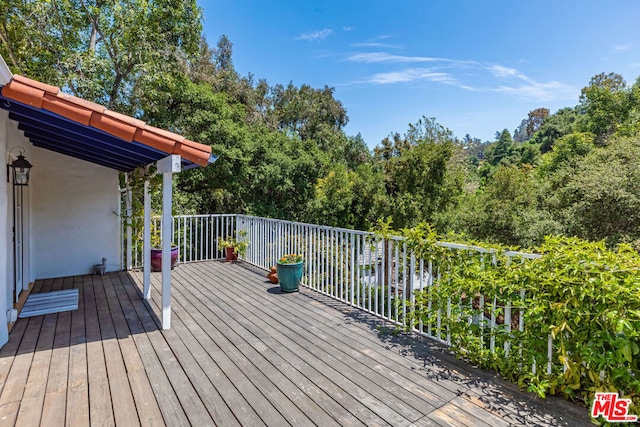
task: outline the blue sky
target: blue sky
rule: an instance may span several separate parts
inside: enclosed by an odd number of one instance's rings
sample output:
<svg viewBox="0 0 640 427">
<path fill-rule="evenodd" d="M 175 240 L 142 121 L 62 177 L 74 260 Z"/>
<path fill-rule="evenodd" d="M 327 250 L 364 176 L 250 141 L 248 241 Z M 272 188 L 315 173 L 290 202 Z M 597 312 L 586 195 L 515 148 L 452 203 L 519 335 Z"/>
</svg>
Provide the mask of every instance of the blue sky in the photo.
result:
<svg viewBox="0 0 640 427">
<path fill-rule="evenodd" d="M 504 0 L 482 1 L 473 0 L 319 1 L 295 1 L 199 0 L 205 16 L 204 26 L 206 39 L 213 47 L 223 33 L 233 42 L 233 59 L 236 70 L 242 75 L 250 73 L 273 84 L 308 84 L 314 87 L 335 87 L 335 97 L 343 103 L 350 119 L 345 131 L 350 135 L 361 134 L 371 148 L 392 132 L 403 133 L 422 116 L 433 117 L 460 138 L 467 134 L 485 140 L 493 140 L 496 132 L 506 128 L 513 131 L 532 109 L 544 106 L 554 112 L 561 108 L 577 105 L 581 88 L 587 85 L 591 77 L 601 72 L 617 72 L 631 85 L 640 74 L 640 0 L 542 0 L 536 1 Z"/>
</svg>

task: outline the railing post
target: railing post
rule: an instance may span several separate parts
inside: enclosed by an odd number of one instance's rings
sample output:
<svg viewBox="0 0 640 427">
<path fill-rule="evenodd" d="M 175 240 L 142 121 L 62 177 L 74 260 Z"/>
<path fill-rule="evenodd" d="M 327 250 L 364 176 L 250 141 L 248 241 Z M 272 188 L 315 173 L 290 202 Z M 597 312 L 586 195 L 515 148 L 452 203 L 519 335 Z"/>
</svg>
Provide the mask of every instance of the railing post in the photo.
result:
<svg viewBox="0 0 640 427">
<path fill-rule="evenodd" d="M 126 266 L 126 270 L 131 270 L 133 262 L 132 259 L 132 244 L 133 246 L 132 237 L 132 190 L 129 184 L 129 177 L 125 173 L 126 191 L 125 201 L 126 205 Z"/>
<path fill-rule="evenodd" d="M 143 256 L 143 299 L 150 299 L 150 281 L 151 259 L 151 244 L 150 240 L 151 232 L 151 198 L 149 192 L 149 180 L 144 181 L 144 188 L 143 203 L 144 207 Z"/>
</svg>

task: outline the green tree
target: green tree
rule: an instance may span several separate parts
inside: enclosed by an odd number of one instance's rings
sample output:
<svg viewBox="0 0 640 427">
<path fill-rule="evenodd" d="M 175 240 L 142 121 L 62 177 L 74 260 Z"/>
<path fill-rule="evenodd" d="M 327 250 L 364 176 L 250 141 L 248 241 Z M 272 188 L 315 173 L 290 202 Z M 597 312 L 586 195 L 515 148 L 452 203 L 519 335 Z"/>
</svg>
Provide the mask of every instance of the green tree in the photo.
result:
<svg viewBox="0 0 640 427">
<path fill-rule="evenodd" d="M 580 121 L 580 114 L 576 108 L 565 108 L 558 111 L 546 119 L 537 132 L 535 132 L 529 142 L 540 146 L 540 152 L 543 154 L 551 150 L 558 139 L 563 136 L 575 132 L 578 128 Z"/>
<path fill-rule="evenodd" d="M 496 140 L 495 144 L 491 145 L 485 149 L 484 157 L 491 165 L 496 166 L 499 164 L 512 164 L 514 159 L 513 155 L 517 152 L 510 133 L 507 128 L 500 132 L 496 132 Z"/>
<path fill-rule="evenodd" d="M 392 135 L 393 143 L 388 137 L 374 150 L 375 156 L 382 164 L 382 168 L 385 174 L 385 185 L 388 199 L 381 211 L 383 216 L 392 216 L 394 227 L 399 228 L 413 225 L 421 221 L 431 221 L 435 211 L 446 209 L 455 199 L 462 189 L 462 171 L 453 160 L 454 154 L 460 147 L 454 143 L 454 139 L 451 132 L 431 119 L 423 118 L 415 124 L 410 125 L 407 133 L 403 139 L 398 134 Z"/>
<path fill-rule="evenodd" d="M 538 171 L 541 176 L 549 175 L 563 166 L 573 167 L 587 154 L 593 149 L 594 135 L 590 133 L 582 132 L 576 132 L 560 137 L 555 144 L 553 151 L 546 153 L 543 157 L 542 163 Z"/>
<path fill-rule="evenodd" d="M 271 91 L 272 108 L 271 113 L 272 120 L 277 124 L 278 129 L 301 138 L 302 140 L 315 139 L 322 148 L 332 150 L 333 136 L 340 133 L 348 121 L 346 111 L 341 103 L 333 97 L 334 89 L 326 86 L 322 89 L 315 89 L 308 85 L 303 85 L 298 88 L 291 83 L 286 87 L 279 85 L 274 86 Z"/>
<path fill-rule="evenodd" d="M 606 239 L 608 244 L 614 245 L 620 242 L 633 242 L 636 247 L 640 247 L 640 139 L 635 138 L 616 138 L 613 144 L 603 147 L 595 147 L 573 164 L 566 163 L 553 174 L 549 179 L 553 186 L 547 202 L 555 215 L 563 225 L 566 233 L 590 240 L 599 240 Z"/>
<path fill-rule="evenodd" d="M 0 27 L 0 53 L 9 60 L 9 65 L 13 70 L 26 76 L 60 86 L 80 97 L 98 102 L 120 112 L 138 115 L 143 106 L 139 104 L 148 89 L 164 79 L 170 79 L 166 74 L 175 74 L 179 65 L 184 63 L 184 59 L 198 55 L 201 32 L 201 12 L 195 0 L 177 2 L 168 0 L 150 2 L 142 0 L 61 0 L 41 2 L 33 1 L 3 2 L 3 23 Z"/>
<path fill-rule="evenodd" d="M 580 100 L 582 108 L 588 118 L 585 123 L 586 127 L 586 131 L 593 133 L 596 137 L 595 142 L 598 144 L 605 144 L 608 137 L 612 135 L 617 129 L 617 127 L 626 121 L 629 115 L 631 107 L 631 93 L 627 88 L 626 83 L 621 75 L 614 73 L 600 73 L 592 78 L 588 86 L 582 89 Z"/>
<path fill-rule="evenodd" d="M 463 193 L 454 207 L 437 216 L 435 224 L 443 230 L 466 234 L 474 239 L 499 243 L 513 246 L 532 247 L 542 243 L 545 235 L 559 233 L 562 227 L 541 204 L 540 186 L 531 166 L 517 167 L 513 165 L 500 165 L 486 181 L 483 187 L 473 192 Z"/>
</svg>

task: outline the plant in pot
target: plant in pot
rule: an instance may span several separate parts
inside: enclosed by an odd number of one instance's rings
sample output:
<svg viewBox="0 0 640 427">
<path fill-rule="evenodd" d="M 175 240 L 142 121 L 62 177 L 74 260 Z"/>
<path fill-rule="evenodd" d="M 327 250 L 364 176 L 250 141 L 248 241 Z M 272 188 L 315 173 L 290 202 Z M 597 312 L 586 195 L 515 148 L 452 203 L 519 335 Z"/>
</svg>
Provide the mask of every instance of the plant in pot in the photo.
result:
<svg viewBox="0 0 640 427">
<path fill-rule="evenodd" d="M 303 259 L 302 255 L 296 254 L 287 254 L 280 258 L 277 263 L 277 275 L 282 292 L 297 292 L 302 279 L 303 267 Z"/>
<path fill-rule="evenodd" d="M 247 232 L 243 230 L 241 231 L 235 232 L 235 237 L 231 236 L 227 236 L 223 239 L 219 240 L 218 245 L 219 250 L 225 250 L 225 261 L 236 261 L 239 255 L 243 257 L 247 254 L 246 253 L 249 243 L 246 238 Z"/>
<path fill-rule="evenodd" d="M 162 270 L 162 249 L 161 234 L 159 229 L 157 229 L 151 233 L 151 271 L 158 272 Z M 179 250 L 178 246 L 171 244 L 171 269 L 173 270 L 176 265 L 178 260 Z"/>
</svg>

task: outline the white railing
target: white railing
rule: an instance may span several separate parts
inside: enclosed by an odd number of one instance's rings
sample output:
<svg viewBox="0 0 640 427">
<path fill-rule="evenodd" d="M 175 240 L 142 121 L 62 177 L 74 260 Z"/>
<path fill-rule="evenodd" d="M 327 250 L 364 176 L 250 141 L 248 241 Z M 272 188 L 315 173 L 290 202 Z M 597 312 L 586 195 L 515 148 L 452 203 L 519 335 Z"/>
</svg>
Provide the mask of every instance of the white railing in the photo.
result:
<svg viewBox="0 0 640 427">
<path fill-rule="evenodd" d="M 304 260 L 303 285 L 323 294 L 400 325 L 404 326 L 417 292 L 426 290 L 438 284 L 444 267 L 434 259 L 418 259 L 407 250 L 406 242 L 400 236 L 384 239 L 369 232 L 242 215 L 236 215 L 237 229 L 246 231 L 250 243 L 244 261 L 266 270 L 274 265 L 282 255 L 290 253 L 302 254 Z M 517 319 L 517 330 L 524 332 L 524 313 L 522 307 L 512 312 L 512 306 L 516 298 L 523 302 L 526 294 L 523 290 L 514 296 L 493 297 L 487 302 L 484 295 L 466 299 L 465 303 L 470 308 L 476 303 L 476 315 L 467 319 L 470 334 L 473 324 L 481 342 L 488 341 L 487 350 L 494 355 L 498 352 L 505 357 L 509 355 L 511 348 L 512 319 Z M 452 343 L 450 330 L 445 324 L 445 319 L 452 319 L 452 307 L 457 304 L 460 308 L 462 298 L 458 295 L 456 301 L 451 297 L 447 298 L 446 307 L 432 307 L 432 299 L 427 301 L 422 309 L 430 321 L 426 324 L 419 322 L 412 327 L 415 332 L 448 345 Z M 440 242 L 441 247 L 486 258 L 490 262 L 496 263 L 496 254 L 484 248 L 459 244 Z M 545 353 L 533 361 L 530 369 L 535 373 L 539 365 L 545 364 L 547 373 L 551 374 L 553 367 L 553 341 L 549 335 Z M 509 259 L 518 258 L 518 262 L 539 258 L 541 255 L 511 251 L 502 253 Z"/>
<path fill-rule="evenodd" d="M 249 245 L 243 261 L 265 270 L 273 266 L 282 255 L 292 253 L 301 254 L 304 259 L 303 285 L 323 294 L 400 325 L 404 325 L 417 292 L 426 290 L 438 284 L 444 267 L 434 259 L 418 259 L 407 250 L 406 242 L 400 236 L 385 239 L 368 232 L 244 215 L 219 214 L 211 215 L 176 216 L 172 219 L 174 242 L 180 249 L 179 262 L 188 262 L 221 259 L 225 256 L 218 248 L 218 241 L 244 230 Z M 512 305 L 517 298 L 524 302 L 525 294 L 523 289 L 518 295 L 501 297 L 500 302 L 495 296 L 486 302 L 483 294 L 463 301 L 470 308 L 474 303 L 481 313 L 468 318 L 469 333 L 473 330 L 480 335 L 480 341 L 487 342 L 487 351 L 507 357 L 511 349 L 512 319 L 517 318 L 517 330 L 524 331 L 524 315 L 522 307 L 512 312 Z M 449 297 L 445 305 L 435 306 L 430 298 L 422 308 L 429 320 L 426 324 L 419 322 L 412 327 L 415 332 L 448 345 L 452 343 L 450 329 L 444 324 L 453 317 L 452 311 L 463 303 L 459 294 L 456 299 Z M 496 256 L 485 248 L 441 242 L 442 247 L 479 256 L 495 262 Z M 546 364 L 547 374 L 552 372 L 553 342 L 550 336 L 545 351 L 538 349 L 538 353 L 546 353 L 537 358 L 539 365 Z M 511 251 L 503 254 L 510 259 L 516 257 L 521 261 L 538 257 L 539 255 Z M 134 266 L 141 267 L 141 244 L 133 242 Z M 535 373 L 537 368 L 535 360 L 530 369 Z M 159 227 L 160 220 L 153 222 L 152 227 Z"/>
<path fill-rule="evenodd" d="M 235 236 L 236 222 L 234 214 L 213 214 L 209 215 L 181 215 L 172 217 L 172 226 L 173 244 L 179 248 L 179 262 L 181 263 L 219 259 L 224 258 L 224 253 L 218 246 L 220 239 L 225 239 L 231 236 Z M 133 221 L 133 226 L 130 250 L 132 260 L 131 268 L 141 268 L 143 263 L 142 256 L 142 229 L 135 229 L 135 224 L 141 224 L 141 221 Z M 151 223 L 151 234 L 159 234 L 161 227 L 161 218 L 153 217 Z M 123 227 L 123 247 L 127 247 L 126 221 Z M 123 265 L 126 265 L 126 249 L 123 253 Z"/>
</svg>

